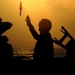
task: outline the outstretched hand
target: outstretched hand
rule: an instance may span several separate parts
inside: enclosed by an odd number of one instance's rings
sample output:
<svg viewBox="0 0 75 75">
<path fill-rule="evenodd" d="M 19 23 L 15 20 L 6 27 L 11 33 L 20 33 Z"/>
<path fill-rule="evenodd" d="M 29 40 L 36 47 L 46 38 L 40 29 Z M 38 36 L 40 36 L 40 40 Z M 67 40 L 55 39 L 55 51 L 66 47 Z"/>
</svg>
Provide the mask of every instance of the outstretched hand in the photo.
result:
<svg viewBox="0 0 75 75">
<path fill-rule="evenodd" d="M 31 25 L 31 21 L 29 16 L 27 16 L 25 20 L 27 22 L 27 26 L 30 26 Z"/>
</svg>

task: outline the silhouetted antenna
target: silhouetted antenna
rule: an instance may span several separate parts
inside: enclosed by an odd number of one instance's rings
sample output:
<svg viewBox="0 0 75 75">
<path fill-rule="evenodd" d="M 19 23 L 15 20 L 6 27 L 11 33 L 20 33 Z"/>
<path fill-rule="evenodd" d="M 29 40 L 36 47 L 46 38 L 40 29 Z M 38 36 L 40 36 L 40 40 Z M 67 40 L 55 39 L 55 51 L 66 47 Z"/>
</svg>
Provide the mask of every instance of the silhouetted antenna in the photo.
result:
<svg viewBox="0 0 75 75">
<path fill-rule="evenodd" d="M 20 8 L 19 6 L 20 13 L 20 17 L 22 13 L 22 2 L 20 2 Z"/>
</svg>

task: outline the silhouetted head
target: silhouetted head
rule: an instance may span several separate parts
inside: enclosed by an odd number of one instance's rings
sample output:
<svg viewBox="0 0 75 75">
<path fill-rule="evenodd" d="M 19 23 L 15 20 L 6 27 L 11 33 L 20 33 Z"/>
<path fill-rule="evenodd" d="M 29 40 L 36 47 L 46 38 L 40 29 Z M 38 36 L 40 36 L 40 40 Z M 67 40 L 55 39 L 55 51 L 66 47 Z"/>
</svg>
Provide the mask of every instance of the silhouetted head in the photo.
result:
<svg viewBox="0 0 75 75">
<path fill-rule="evenodd" d="M 46 19 L 42 19 L 39 23 L 39 29 L 40 33 L 45 33 L 49 32 L 52 26 L 52 24 L 50 20 Z"/>
<path fill-rule="evenodd" d="M 13 23 L 7 22 L 0 22 L 0 35 L 6 31 L 7 30 L 11 28 L 12 24 Z M 0 21 L 1 21 L 1 20 L 0 19 Z"/>
<path fill-rule="evenodd" d="M 8 41 L 8 40 L 7 36 L 1 36 L 0 39 L 0 43 L 7 43 Z"/>
</svg>

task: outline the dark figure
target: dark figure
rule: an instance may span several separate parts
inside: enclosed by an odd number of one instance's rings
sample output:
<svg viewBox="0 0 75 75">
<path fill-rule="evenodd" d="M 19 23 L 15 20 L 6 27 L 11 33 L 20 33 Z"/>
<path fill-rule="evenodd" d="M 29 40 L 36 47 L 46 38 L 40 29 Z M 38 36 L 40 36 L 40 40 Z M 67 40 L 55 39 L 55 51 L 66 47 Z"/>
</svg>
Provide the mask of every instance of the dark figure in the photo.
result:
<svg viewBox="0 0 75 75">
<path fill-rule="evenodd" d="M 8 42 L 8 38 L 5 36 L 1 36 L 0 39 L 0 58 L 1 62 L 6 63 L 12 62 L 13 60 L 13 52 L 12 45 L 8 43 L 6 42 Z"/>
<path fill-rule="evenodd" d="M 12 45 L 8 43 L 8 39 L 7 36 L 2 36 L 2 34 L 6 31 L 11 28 L 12 24 L 9 22 L 2 22 L 2 19 L 0 17 L 0 62 L 4 63 L 8 63 L 13 61 L 13 52 Z"/>
<path fill-rule="evenodd" d="M 50 22 L 48 19 L 43 19 L 40 21 L 38 26 L 39 26 L 40 35 L 38 34 L 31 23 L 29 16 L 26 17 L 27 26 L 29 26 L 29 29 L 34 38 L 37 40 L 34 50 L 33 60 L 36 61 L 40 62 L 39 61 L 43 62 L 44 61 L 45 62 L 50 61 L 53 57 L 54 52 L 53 41 L 50 33 L 49 32 L 52 26 L 51 20 Z"/>
</svg>

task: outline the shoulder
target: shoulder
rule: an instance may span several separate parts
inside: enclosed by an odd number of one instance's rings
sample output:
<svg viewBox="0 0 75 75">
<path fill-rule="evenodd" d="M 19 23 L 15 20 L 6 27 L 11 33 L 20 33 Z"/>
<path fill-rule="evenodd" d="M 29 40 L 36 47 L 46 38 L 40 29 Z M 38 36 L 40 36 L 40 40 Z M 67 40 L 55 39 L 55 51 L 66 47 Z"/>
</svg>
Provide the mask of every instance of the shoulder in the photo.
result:
<svg viewBox="0 0 75 75">
<path fill-rule="evenodd" d="M 7 42 L 7 46 L 12 47 L 12 45 L 8 43 Z"/>
</svg>

